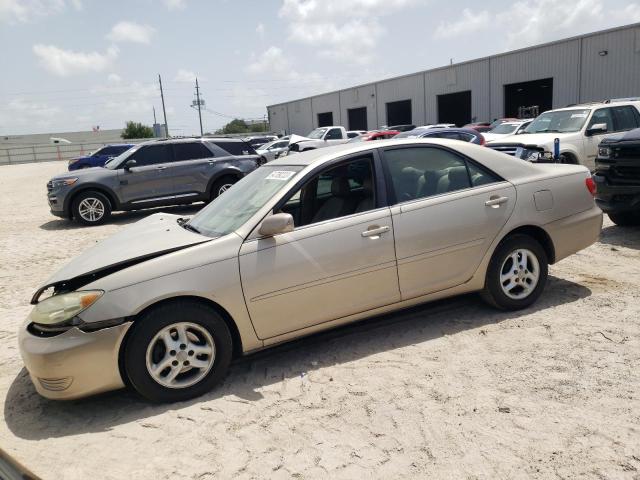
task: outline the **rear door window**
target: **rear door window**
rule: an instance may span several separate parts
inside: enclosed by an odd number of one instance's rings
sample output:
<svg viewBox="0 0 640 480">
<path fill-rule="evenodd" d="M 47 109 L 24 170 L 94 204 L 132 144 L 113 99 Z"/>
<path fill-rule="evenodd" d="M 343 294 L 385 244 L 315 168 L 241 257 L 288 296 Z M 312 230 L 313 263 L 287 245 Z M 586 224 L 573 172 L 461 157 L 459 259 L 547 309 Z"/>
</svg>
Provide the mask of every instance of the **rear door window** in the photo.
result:
<svg viewBox="0 0 640 480">
<path fill-rule="evenodd" d="M 128 158 L 136 160 L 137 166 L 146 166 L 173 162 L 173 154 L 172 145 L 168 144 L 160 144 L 156 145 L 149 145 L 141 148 Z"/>
<path fill-rule="evenodd" d="M 342 139 L 342 133 L 340 129 L 336 128 L 329 130 L 325 137 L 326 140 L 331 140 Z"/>
<path fill-rule="evenodd" d="M 215 155 L 205 146 L 199 142 L 193 142 L 191 143 L 178 143 L 174 144 L 174 150 L 176 161 L 180 161 L 200 159 L 213 157 Z"/>
<path fill-rule="evenodd" d="M 622 131 L 634 129 L 640 127 L 639 119 L 640 115 L 634 106 L 621 106 L 619 107 L 614 107 L 611 109 L 613 113 L 614 123 L 616 131 Z"/>
</svg>

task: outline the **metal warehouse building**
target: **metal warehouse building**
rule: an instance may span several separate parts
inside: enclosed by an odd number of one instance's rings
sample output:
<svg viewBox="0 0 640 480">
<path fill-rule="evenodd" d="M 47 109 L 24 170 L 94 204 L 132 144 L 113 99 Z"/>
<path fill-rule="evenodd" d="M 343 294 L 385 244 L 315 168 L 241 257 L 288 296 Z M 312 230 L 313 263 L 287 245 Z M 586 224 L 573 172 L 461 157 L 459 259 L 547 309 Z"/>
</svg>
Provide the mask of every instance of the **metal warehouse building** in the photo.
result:
<svg viewBox="0 0 640 480">
<path fill-rule="evenodd" d="M 582 102 L 624 97 L 640 96 L 640 24 L 634 24 L 461 63 L 367 84 L 267 107 L 271 130 L 303 135 L 319 126 L 342 125 L 352 130 L 376 129 L 381 125 L 451 123 L 461 125 L 474 121 L 487 121 L 501 117 L 518 117 L 519 108 L 537 106 L 540 112 Z"/>
</svg>

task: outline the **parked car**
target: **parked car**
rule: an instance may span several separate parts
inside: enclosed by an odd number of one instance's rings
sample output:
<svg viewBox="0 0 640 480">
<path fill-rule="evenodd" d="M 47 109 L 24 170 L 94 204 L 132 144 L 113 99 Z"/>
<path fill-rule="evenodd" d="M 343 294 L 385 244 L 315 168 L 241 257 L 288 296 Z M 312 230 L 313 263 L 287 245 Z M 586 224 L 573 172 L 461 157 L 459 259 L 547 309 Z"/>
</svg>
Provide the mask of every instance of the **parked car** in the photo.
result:
<svg viewBox="0 0 640 480">
<path fill-rule="evenodd" d="M 58 271 L 35 292 L 31 302 L 35 305 L 19 335 L 19 348 L 37 392 L 51 399 L 72 399 L 129 385 L 152 401 L 179 401 L 201 395 L 223 380 L 233 356 L 245 354 L 332 327 L 444 297 L 479 291 L 488 303 L 506 311 L 529 307 L 544 291 L 549 266 L 597 241 L 603 217 L 592 196 L 593 180 L 584 166 L 533 164 L 512 159 L 490 149 L 460 141 L 442 140 L 390 140 L 318 149 L 273 161 L 255 170 L 189 220 L 165 213 L 153 214 L 92 247 Z"/>
<path fill-rule="evenodd" d="M 350 130 L 352 131 L 347 131 L 347 137 L 350 139 L 354 138 L 367 133 L 367 131 L 363 130 Z"/>
<path fill-rule="evenodd" d="M 403 124 L 401 125 L 388 126 L 384 126 L 380 129 L 387 130 L 393 130 L 401 132 L 409 131 L 415 129 L 417 125 L 407 124 Z"/>
<path fill-rule="evenodd" d="M 522 133 L 526 128 L 533 120 L 521 120 L 514 122 L 506 122 L 502 123 L 487 131 L 483 133 L 486 141 L 492 141 L 502 139 L 510 135 L 516 135 Z"/>
<path fill-rule="evenodd" d="M 256 150 L 264 145 L 273 141 L 277 140 L 278 137 L 274 135 L 261 135 L 257 136 L 251 136 L 242 139 L 247 143 L 252 146 Z"/>
<path fill-rule="evenodd" d="M 360 136 L 351 139 L 348 143 L 355 143 L 364 141 L 383 140 L 392 138 L 396 136 L 396 135 L 401 132 L 393 130 L 383 130 L 381 131 L 378 130 L 374 131 L 368 132 Z"/>
<path fill-rule="evenodd" d="M 207 142 L 214 144 L 221 148 L 230 154 L 235 156 L 254 155 L 258 155 L 257 152 L 252 145 L 244 140 L 245 139 L 226 137 L 206 137 Z"/>
<path fill-rule="evenodd" d="M 70 160 L 68 164 L 68 170 L 70 171 L 95 167 L 103 167 L 107 161 L 121 154 L 133 146 L 133 144 L 115 144 L 111 145 L 107 145 L 86 156 L 78 157 Z"/>
<path fill-rule="evenodd" d="M 595 173 L 593 177 L 597 188 L 596 203 L 610 218 L 616 224 L 622 226 L 640 225 L 640 129 L 636 129 L 621 134 L 617 134 L 605 139 L 600 143 L 595 164 Z"/>
<path fill-rule="evenodd" d="M 492 128 L 490 122 L 473 122 L 475 123 L 470 123 L 463 126 L 463 128 L 470 128 L 480 132 L 483 133 L 490 130 Z"/>
<path fill-rule="evenodd" d="M 271 161 L 277 158 L 278 154 L 287 151 L 289 144 L 289 140 L 284 140 L 278 139 L 278 140 L 271 142 L 261 146 L 256 152 L 257 154 L 266 159 L 266 161 Z"/>
<path fill-rule="evenodd" d="M 290 139 L 289 152 L 299 152 L 346 143 L 349 139 L 346 129 L 340 126 L 330 126 L 317 128 L 313 130 L 305 137 L 296 135 L 292 135 Z"/>
<path fill-rule="evenodd" d="M 84 225 L 96 225 L 105 222 L 114 210 L 133 210 L 159 206 L 181 204 L 212 200 L 228 189 L 237 181 L 260 165 L 263 161 L 256 155 L 236 156 L 219 147 L 220 143 L 229 146 L 238 145 L 231 139 L 221 141 L 204 138 L 183 138 L 179 139 L 156 140 L 139 144 L 113 159 L 103 168 L 86 169 L 55 176 L 47 184 L 48 197 L 51 213 L 59 217 L 72 218 Z"/>
<path fill-rule="evenodd" d="M 489 142 L 488 147 L 528 161 L 545 161 L 554 156 L 554 140 L 559 138 L 559 163 L 583 164 L 591 170 L 595 169 L 595 160 L 600 142 L 612 134 L 640 127 L 640 101 L 629 102 L 593 103 L 573 106 L 544 112 L 531 122 L 522 134 L 502 140 Z"/>
<path fill-rule="evenodd" d="M 480 145 L 485 145 L 485 140 L 482 134 L 473 129 L 459 128 L 423 128 L 419 127 L 412 131 L 400 133 L 393 138 L 443 138 L 468 142 Z"/>
</svg>

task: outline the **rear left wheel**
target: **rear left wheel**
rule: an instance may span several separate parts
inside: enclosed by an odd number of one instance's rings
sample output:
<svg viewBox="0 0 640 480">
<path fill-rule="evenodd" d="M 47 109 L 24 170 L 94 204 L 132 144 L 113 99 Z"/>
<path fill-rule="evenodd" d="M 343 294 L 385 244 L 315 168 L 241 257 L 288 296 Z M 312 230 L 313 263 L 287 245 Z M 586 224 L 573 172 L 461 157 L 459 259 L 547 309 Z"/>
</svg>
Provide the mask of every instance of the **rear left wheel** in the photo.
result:
<svg viewBox="0 0 640 480">
<path fill-rule="evenodd" d="M 485 285 L 482 296 L 486 302 L 497 308 L 505 310 L 516 310 L 526 308 L 536 301 L 543 291 L 548 275 L 548 259 L 542 246 L 533 238 L 527 235 L 517 234 L 509 237 L 500 244 L 494 253 L 487 270 Z"/>
<path fill-rule="evenodd" d="M 224 193 L 235 184 L 239 180 L 235 177 L 231 176 L 225 176 L 215 181 L 211 188 L 210 201 L 211 201 Z"/>
<path fill-rule="evenodd" d="M 223 379 L 228 369 L 232 355 L 232 338 L 226 323 L 215 310 L 205 305 L 189 302 L 177 302 L 161 306 L 148 312 L 134 324 L 134 329 L 127 342 L 124 355 L 126 373 L 131 384 L 138 393 L 154 402 L 169 402 L 182 401 L 199 396 L 207 392 Z"/>
</svg>

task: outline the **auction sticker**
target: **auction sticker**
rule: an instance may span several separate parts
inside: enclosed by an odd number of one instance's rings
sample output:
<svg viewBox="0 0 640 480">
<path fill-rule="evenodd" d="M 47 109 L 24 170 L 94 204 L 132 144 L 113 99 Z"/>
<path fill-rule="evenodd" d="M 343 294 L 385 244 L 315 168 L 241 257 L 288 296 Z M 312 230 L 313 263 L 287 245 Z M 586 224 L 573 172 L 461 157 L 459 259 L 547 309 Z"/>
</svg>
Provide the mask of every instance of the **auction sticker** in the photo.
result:
<svg viewBox="0 0 640 480">
<path fill-rule="evenodd" d="M 296 172 L 290 171 L 272 171 L 266 178 L 266 180 L 278 180 L 283 181 L 287 180 L 292 177 L 295 173 Z"/>
</svg>

